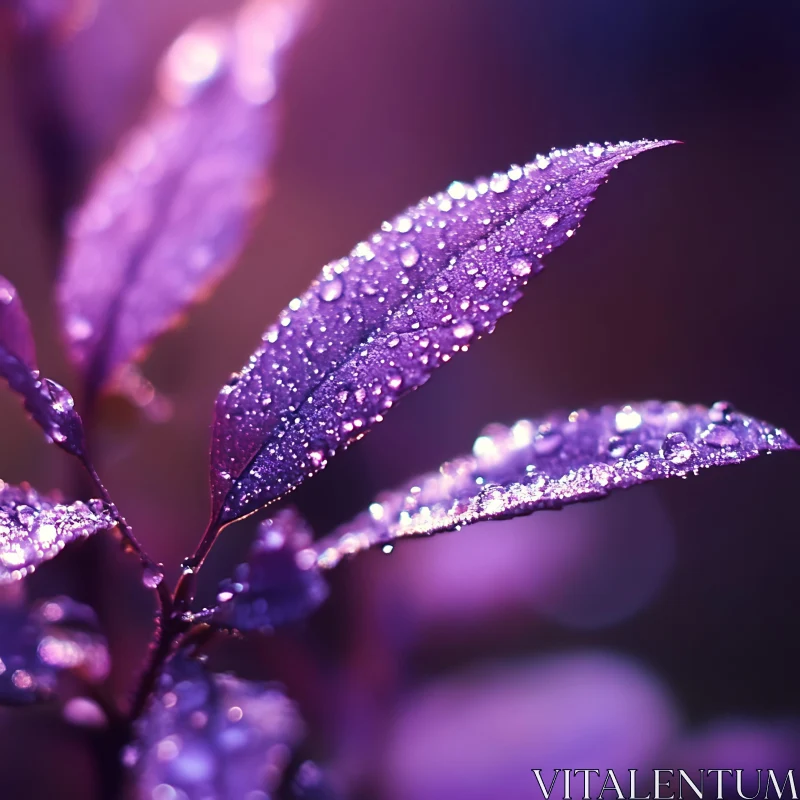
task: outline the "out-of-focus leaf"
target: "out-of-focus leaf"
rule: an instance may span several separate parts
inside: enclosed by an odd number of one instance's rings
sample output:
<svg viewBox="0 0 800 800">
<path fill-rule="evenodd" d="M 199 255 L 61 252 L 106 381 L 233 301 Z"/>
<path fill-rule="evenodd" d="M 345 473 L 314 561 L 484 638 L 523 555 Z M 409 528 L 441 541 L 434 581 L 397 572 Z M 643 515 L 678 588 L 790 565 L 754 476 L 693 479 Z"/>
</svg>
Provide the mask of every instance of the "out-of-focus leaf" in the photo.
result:
<svg viewBox="0 0 800 800">
<path fill-rule="evenodd" d="M 202 662 L 179 656 L 169 662 L 149 707 L 137 724 L 137 742 L 126 755 L 127 766 L 135 768 L 139 797 L 151 799 L 157 786 L 174 790 L 175 796 L 191 800 L 240 800 L 247 797 L 269 798 L 279 783 L 293 748 L 303 736 L 303 725 L 295 706 L 277 686 L 209 672 Z"/>
<path fill-rule="evenodd" d="M 96 13 L 99 0 L 8 0 L 8 5 L 13 15 L 15 26 L 22 37 L 29 39 L 44 37 L 56 41 L 68 38 L 91 22 Z"/>
<path fill-rule="evenodd" d="M 243 630 L 268 630 L 303 619 L 313 612 L 327 597 L 328 589 L 314 560 L 298 561 L 298 554 L 307 550 L 313 537 L 305 522 L 293 508 L 283 510 L 261 524 L 249 554 L 247 562 L 238 566 L 232 579 L 227 579 L 220 584 L 218 597 L 219 607 L 213 621 Z"/>
<path fill-rule="evenodd" d="M 435 369 L 480 336 L 493 331 L 496 321 L 510 310 L 530 277 L 541 269 L 540 259 L 573 235 L 596 189 L 622 161 L 668 142 L 644 141 L 560 150 L 471 185 L 454 182 L 447 191 L 425 199 L 388 223 L 345 258 L 328 264 L 304 296 L 292 300 L 243 370 L 225 386 L 217 399 L 211 461 L 212 519 L 226 523 L 249 513 L 288 492 L 319 469 L 338 450 L 358 439 L 403 395 L 423 384 Z"/>
<path fill-rule="evenodd" d="M 608 406 L 593 412 L 582 410 L 541 420 L 520 420 L 511 427 L 491 426 L 474 442 L 473 453 L 444 464 L 439 471 L 418 477 L 398 491 L 382 494 L 364 513 L 313 547 L 320 567 L 334 567 L 342 557 L 376 545 L 384 545 L 402 537 L 439 533 L 484 520 L 508 518 L 604 497 L 614 490 L 627 488 L 653 480 L 697 474 L 702 468 L 738 463 L 772 451 L 799 449 L 786 431 L 737 412 L 724 401 L 708 407 L 651 401 L 619 407 Z"/>
<path fill-rule="evenodd" d="M 0 376 L 6 379 L 10 387 L 22 397 L 26 409 L 45 433 L 49 440 L 71 454 L 86 462 L 85 439 L 82 420 L 74 408 L 74 401 L 70 393 L 56 382 L 41 377 L 37 367 L 34 341 L 29 320 L 13 285 L 0 275 Z"/>
<path fill-rule="evenodd" d="M 86 503 L 78 501 L 68 505 L 48 500 L 26 484 L 13 486 L 0 481 L 0 582 L 16 581 L 33 572 L 40 564 L 53 558 L 68 544 L 76 540 L 88 537 L 100 531 L 114 527 L 115 521 L 109 508 L 100 500 L 91 500 Z"/>
<path fill-rule="evenodd" d="M 65 597 L 55 597 L 37 603 L 30 611 L 20 606 L 0 606 L 0 703 L 11 704 L 28 703 L 49 698 L 54 693 L 60 672 L 69 670 L 88 683 L 99 683 L 107 677 L 110 665 L 107 641 L 100 631 L 97 617 L 91 608 Z"/>
<path fill-rule="evenodd" d="M 127 137 L 94 182 L 69 231 L 69 245 L 57 294 L 71 357 L 84 373 L 90 392 L 101 388 L 119 367 L 136 358 L 194 302 L 202 298 L 223 275 L 242 248 L 252 219 L 266 195 L 265 172 L 275 146 L 276 109 L 274 100 L 280 57 L 299 26 L 304 0 L 251 0 L 233 20 L 201 20 L 190 27 L 172 44 L 161 67 L 158 102 L 143 122 Z"/>
<path fill-rule="evenodd" d="M 311 761 L 306 761 L 300 765 L 292 782 L 292 797 L 296 800 L 339 800 L 341 794 L 333 784 L 327 772 L 315 763 Z"/>
</svg>

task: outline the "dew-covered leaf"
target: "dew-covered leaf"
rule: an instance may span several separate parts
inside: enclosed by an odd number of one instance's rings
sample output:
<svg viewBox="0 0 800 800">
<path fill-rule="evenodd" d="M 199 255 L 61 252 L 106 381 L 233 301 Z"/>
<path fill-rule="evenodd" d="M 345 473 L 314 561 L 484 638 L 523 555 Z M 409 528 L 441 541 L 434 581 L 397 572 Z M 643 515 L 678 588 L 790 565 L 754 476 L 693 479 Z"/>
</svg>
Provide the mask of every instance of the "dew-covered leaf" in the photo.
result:
<svg viewBox="0 0 800 800">
<path fill-rule="evenodd" d="M 279 783 L 293 748 L 303 736 L 303 723 L 295 706 L 277 685 L 242 680 L 228 675 L 210 673 L 202 662 L 179 655 L 169 662 L 146 712 L 137 724 L 137 741 L 125 755 L 126 764 L 135 770 L 139 797 L 151 799 L 159 788 L 164 795 L 193 800 L 240 800 L 247 797 L 269 799 Z"/>
<path fill-rule="evenodd" d="M 56 690 L 59 674 L 67 669 L 88 683 L 99 683 L 108 676 L 110 665 L 110 658 L 106 639 L 100 631 L 96 615 L 92 609 L 67 597 L 54 597 L 37 603 L 31 610 L 21 605 L 0 606 L 0 703 L 9 704 L 29 703 L 51 697 Z"/>
<path fill-rule="evenodd" d="M 297 556 L 307 550 L 313 539 L 312 533 L 298 513 L 293 508 L 286 508 L 261 524 L 246 562 L 237 567 L 233 577 L 220 583 L 218 598 L 219 605 L 214 621 L 243 630 L 269 630 L 304 619 L 314 611 L 327 597 L 327 585 L 313 560 L 305 562 Z"/>
<path fill-rule="evenodd" d="M 425 535 L 457 529 L 465 525 L 486 520 L 507 518 L 603 497 L 614 491 L 654 480 L 696 474 L 703 468 L 739 463 L 767 452 L 798 449 L 797 443 L 783 430 L 735 411 L 729 403 L 719 402 L 710 407 L 650 401 L 621 407 L 608 406 L 593 412 L 582 410 L 541 420 L 521 420 L 510 427 L 491 425 L 474 443 L 473 454 L 445 463 L 438 471 L 420 476 L 399 490 L 379 496 L 367 511 L 314 546 L 318 564 L 325 569 L 336 565 L 342 557 L 378 545 L 386 545 L 401 537 Z"/>
<path fill-rule="evenodd" d="M 509 312 L 530 277 L 540 271 L 542 258 L 573 235 L 596 189 L 621 162 L 667 142 L 643 141 L 556 151 L 472 185 L 454 182 L 447 191 L 421 201 L 388 223 L 344 258 L 327 264 L 305 295 L 290 302 L 241 373 L 234 376 L 217 399 L 212 449 L 212 519 L 225 523 L 251 512 L 286 493 L 323 466 L 334 453 L 362 436 L 400 397 L 424 383 L 434 369 L 482 335 L 492 331 L 498 318 Z"/>
<path fill-rule="evenodd" d="M 0 376 L 6 380 L 11 388 L 23 398 L 25 407 L 35 421 L 44 431 L 49 440 L 71 454 L 86 461 L 84 429 L 81 419 L 74 407 L 73 398 L 67 390 L 55 382 L 41 376 L 37 366 L 34 340 L 28 317 L 13 285 L 0 275 Z"/>
<path fill-rule="evenodd" d="M 86 538 L 100 531 L 114 527 L 115 521 L 109 508 L 100 500 L 91 500 L 86 503 L 78 501 L 68 504 L 63 504 L 47 499 L 26 484 L 13 486 L 0 481 L 0 583 L 18 580 L 33 572 L 40 564 L 53 558 L 67 545 L 76 540 Z"/>
<path fill-rule="evenodd" d="M 207 19 L 196 22 L 175 41 L 162 62 L 155 105 L 144 120 L 127 136 L 90 188 L 86 202 L 72 221 L 58 295 L 70 355 L 84 374 L 90 391 L 102 387 L 118 368 L 136 358 L 193 303 L 207 295 L 241 250 L 251 223 L 266 195 L 265 172 L 274 150 L 277 111 L 274 102 L 280 57 L 299 26 L 305 0 L 250 0 L 234 19 Z"/>
</svg>

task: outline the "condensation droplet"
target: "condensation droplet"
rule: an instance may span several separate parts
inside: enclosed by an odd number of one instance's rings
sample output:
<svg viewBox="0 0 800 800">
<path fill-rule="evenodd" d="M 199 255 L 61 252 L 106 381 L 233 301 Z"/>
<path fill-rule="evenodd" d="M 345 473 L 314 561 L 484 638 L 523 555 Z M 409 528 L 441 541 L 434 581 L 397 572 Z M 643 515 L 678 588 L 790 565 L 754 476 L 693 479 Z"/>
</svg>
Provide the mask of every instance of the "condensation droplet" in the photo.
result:
<svg viewBox="0 0 800 800">
<path fill-rule="evenodd" d="M 410 217 L 404 215 L 397 218 L 393 227 L 397 232 L 401 233 L 405 233 L 410 231 L 413 225 L 413 223 Z"/>
<path fill-rule="evenodd" d="M 490 187 L 493 192 L 502 193 L 508 190 L 510 184 L 510 180 L 507 174 L 503 173 L 498 173 L 493 176 L 490 182 Z"/>
<path fill-rule="evenodd" d="M 467 321 L 463 321 L 454 326 L 453 330 L 453 334 L 456 339 L 466 339 L 473 335 L 474 331 L 473 325 Z"/>
<path fill-rule="evenodd" d="M 607 443 L 607 447 L 608 455 L 613 458 L 624 458 L 630 450 L 628 443 L 621 437 L 617 436 L 612 436 Z"/>
<path fill-rule="evenodd" d="M 410 268 L 414 266 L 419 262 L 420 254 L 415 246 L 405 242 L 400 248 L 400 260 L 403 266 L 407 268 Z"/>
<path fill-rule="evenodd" d="M 630 406 L 625 406 L 615 414 L 615 425 L 617 432 L 621 433 L 630 432 L 637 429 L 642 423 L 642 419 L 641 414 Z"/>
<path fill-rule="evenodd" d="M 673 464 L 679 466 L 684 464 L 692 458 L 693 452 L 686 435 L 681 432 L 668 433 L 663 442 L 662 450 L 664 457 Z"/>
<path fill-rule="evenodd" d="M 559 217 L 553 213 L 549 213 L 542 217 L 541 220 L 543 226 L 549 229 L 559 221 Z"/>
<path fill-rule="evenodd" d="M 340 277 L 335 276 L 330 279 L 322 282 L 319 288 L 319 294 L 322 300 L 329 302 L 337 300 L 341 297 L 343 290 L 343 283 Z"/>
<path fill-rule="evenodd" d="M 391 370 L 387 372 L 387 384 L 390 389 L 394 390 L 398 390 L 402 387 L 403 379 L 401 374 L 396 370 Z"/>
<path fill-rule="evenodd" d="M 314 468 L 318 469 L 325 465 L 326 460 L 325 453 L 321 450 L 313 450 L 308 453 L 309 460 Z"/>
<path fill-rule="evenodd" d="M 145 587 L 149 589 L 156 589 L 161 583 L 163 581 L 164 575 L 161 569 L 162 564 L 157 566 L 153 565 L 144 567 L 142 575 L 142 582 Z"/>
<path fill-rule="evenodd" d="M 722 425 L 712 425 L 703 436 L 703 440 L 708 444 L 717 448 L 736 447 L 740 445 L 740 440 L 733 430 Z"/>
<path fill-rule="evenodd" d="M 466 196 L 467 188 L 463 182 L 455 181 L 450 184 L 447 190 L 447 192 L 453 200 L 461 200 Z"/>
<path fill-rule="evenodd" d="M 724 401 L 718 401 L 711 406 L 708 413 L 708 417 L 712 422 L 717 423 L 730 422 L 735 409 L 731 403 Z"/>
<path fill-rule="evenodd" d="M 511 261 L 510 266 L 511 273 L 518 277 L 524 277 L 530 274 L 532 270 L 532 266 L 529 260 L 520 257 Z"/>
</svg>

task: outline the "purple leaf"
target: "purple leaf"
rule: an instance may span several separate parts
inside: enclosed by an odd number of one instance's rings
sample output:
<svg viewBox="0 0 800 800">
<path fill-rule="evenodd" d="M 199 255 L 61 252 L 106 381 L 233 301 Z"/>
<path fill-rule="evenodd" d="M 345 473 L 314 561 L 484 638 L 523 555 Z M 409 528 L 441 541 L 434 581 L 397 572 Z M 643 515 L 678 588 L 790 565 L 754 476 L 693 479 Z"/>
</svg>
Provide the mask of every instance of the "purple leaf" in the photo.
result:
<svg viewBox="0 0 800 800">
<path fill-rule="evenodd" d="M 540 259 L 573 235 L 593 195 L 614 167 L 638 154 L 669 142 L 644 141 L 554 151 L 523 167 L 516 167 L 470 186 L 455 181 L 446 192 L 425 199 L 392 220 L 345 258 L 328 264 L 308 291 L 284 310 L 244 369 L 225 386 L 217 400 L 211 465 L 212 519 L 223 524 L 249 513 L 285 494 L 325 465 L 333 454 L 362 436 L 401 397 L 424 383 L 435 369 L 480 336 L 492 331 L 497 320 L 511 309 L 529 278 L 541 269 Z"/>
<path fill-rule="evenodd" d="M 185 31 L 173 44 L 162 63 L 157 104 L 140 125 L 124 141 L 97 178 L 72 225 L 58 296 L 71 357 L 83 372 L 90 392 L 101 388 L 118 368 L 141 356 L 154 339 L 174 323 L 190 304 L 206 296 L 239 254 L 253 218 L 265 197 L 265 171 L 274 150 L 276 117 L 274 94 L 279 60 L 298 28 L 303 4 L 294 0 L 256 2 L 248 3 L 233 20 L 200 20 Z"/>
<path fill-rule="evenodd" d="M 213 797 L 219 800 L 239 800 L 246 797 L 271 797 L 290 758 L 291 750 L 303 736 L 303 724 L 294 705 L 278 686 L 241 680 L 228 675 L 212 674 L 198 661 L 180 655 L 170 661 L 147 711 L 137 724 L 137 744 L 126 754 L 125 763 L 136 770 L 140 797 L 156 797 L 156 787 L 173 790 L 173 794 L 186 800 L 202 800 Z"/>
<path fill-rule="evenodd" d="M 314 762 L 306 761 L 300 765 L 292 783 L 292 797 L 296 800 L 337 800 L 342 796 L 333 784 L 328 773 Z"/>
<path fill-rule="evenodd" d="M 101 500 L 91 500 L 86 503 L 78 501 L 67 505 L 48 500 L 26 484 L 12 486 L 0 480 L 0 582 L 16 581 L 31 573 L 41 564 L 53 558 L 68 544 L 76 540 L 88 537 L 100 531 L 113 528 L 116 524 L 111 512 Z"/>
<path fill-rule="evenodd" d="M 295 509 L 287 508 L 261 524 L 246 563 L 238 566 L 232 579 L 227 579 L 220 584 L 218 598 L 220 605 L 213 621 L 244 630 L 269 630 L 304 619 L 326 599 L 328 592 L 327 586 L 313 560 L 307 563 L 298 560 L 298 554 L 307 550 L 313 539 L 312 533 Z"/>
<path fill-rule="evenodd" d="M 418 477 L 399 490 L 379 496 L 367 511 L 313 547 L 320 567 L 334 567 L 345 556 L 407 536 L 429 535 L 486 520 L 507 518 L 604 497 L 614 490 L 627 488 L 653 480 L 697 474 L 702 468 L 739 463 L 771 451 L 799 449 L 797 444 L 782 430 L 734 411 L 729 404 L 721 402 L 709 407 L 652 401 L 634 405 L 604 408 L 594 412 L 583 410 L 538 421 L 520 420 L 509 428 L 493 425 L 474 442 L 473 453 L 444 464 L 437 472 Z"/>
<path fill-rule="evenodd" d="M 11 389 L 21 395 L 26 409 L 44 431 L 48 439 L 66 451 L 86 462 L 85 439 L 82 421 L 75 409 L 73 398 L 67 390 L 55 382 L 41 377 L 36 362 L 35 347 L 29 320 L 13 285 L 0 275 L 0 376 L 6 379 Z"/>
<path fill-rule="evenodd" d="M 0 606 L 0 662 L 3 668 L 0 674 L 0 703 L 29 703 L 50 697 L 56 689 L 59 674 L 67 669 L 89 683 L 99 683 L 109 674 L 110 662 L 107 641 L 100 631 L 97 617 L 91 608 L 64 597 L 56 597 L 39 602 L 29 611 L 20 606 Z"/>
</svg>

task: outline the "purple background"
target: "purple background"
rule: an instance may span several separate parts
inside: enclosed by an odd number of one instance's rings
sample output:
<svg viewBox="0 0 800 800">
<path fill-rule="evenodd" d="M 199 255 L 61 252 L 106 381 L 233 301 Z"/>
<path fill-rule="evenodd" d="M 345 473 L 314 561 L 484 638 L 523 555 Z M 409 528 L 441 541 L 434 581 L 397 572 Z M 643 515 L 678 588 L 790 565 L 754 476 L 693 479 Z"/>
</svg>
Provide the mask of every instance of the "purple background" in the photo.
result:
<svg viewBox="0 0 800 800">
<path fill-rule="evenodd" d="M 482 424 L 542 414 L 550 409 L 654 397 L 709 403 L 721 397 L 800 436 L 796 244 L 796 154 L 800 133 L 800 8 L 792 2 L 535 2 L 531 0 L 327 0 L 291 56 L 284 86 L 285 114 L 271 198 L 239 265 L 207 304 L 158 344 L 144 371 L 176 408 L 171 422 L 152 425 L 120 399 L 106 403 L 94 447 L 111 493 L 153 556 L 174 571 L 201 533 L 207 514 L 207 459 L 212 403 L 219 387 L 253 349 L 261 332 L 321 268 L 406 205 L 458 178 L 468 180 L 557 146 L 643 136 L 680 138 L 686 145 L 646 155 L 622 169 L 600 195 L 576 239 L 556 253 L 510 318 L 391 413 L 390 419 L 295 495 L 320 535 L 359 510 L 377 492 L 468 448 Z M 251 676 L 283 679 L 302 705 L 310 726 L 309 754 L 333 764 L 342 782 L 362 798 L 537 797 L 531 767 L 762 767 L 785 768 L 800 754 L 796 565 L 800 556 L 794 499 L 800 468 L 790 454 L 668 485 L 645 488 L 603 503 L 400 546 L 389 559 L 376 552 L 336 571 L 331 600 L 305 631 L 214 649 L 215 664 Z M 76 387 L 60 350 L 50 287 L 59 257 L 55 221 L 147 103 L 156 59 L 184 24 L 200 13 L 233 7 L 213 0 L 105 0 L 94 23 L 48 55 L 40 42 L 14 40 L 9 19 L 0 16 L 0 271 L 17 284 L 38 332 L 41 366 L 54 379 Z M 32 581 L 35 592 L 70 590 L 97 607 L 109 627 L 116 662 L 111 690 L 127 692 L 149 636 L 150 608 L 134 562 L 102 540 L 74 548 Z M 2 796 L 91 798 L 103 792 L 94 761 L 107 759 L 99 735 L 70 731 L 46 712 L 2 712 Z M 44 490 L 73 481 L 69 460 L 23 423 L 16 398 L 0 392 L 0 477 Z M 205 599 L 248 546 L 251 519 L 226 532 L 202 582 Z M 45 770 L 20 774 L 21 752 L 30 752 L 29 730 Z M 35 146 L 43 109 L 49 112 L 43 148 Z"/>
</svg>

